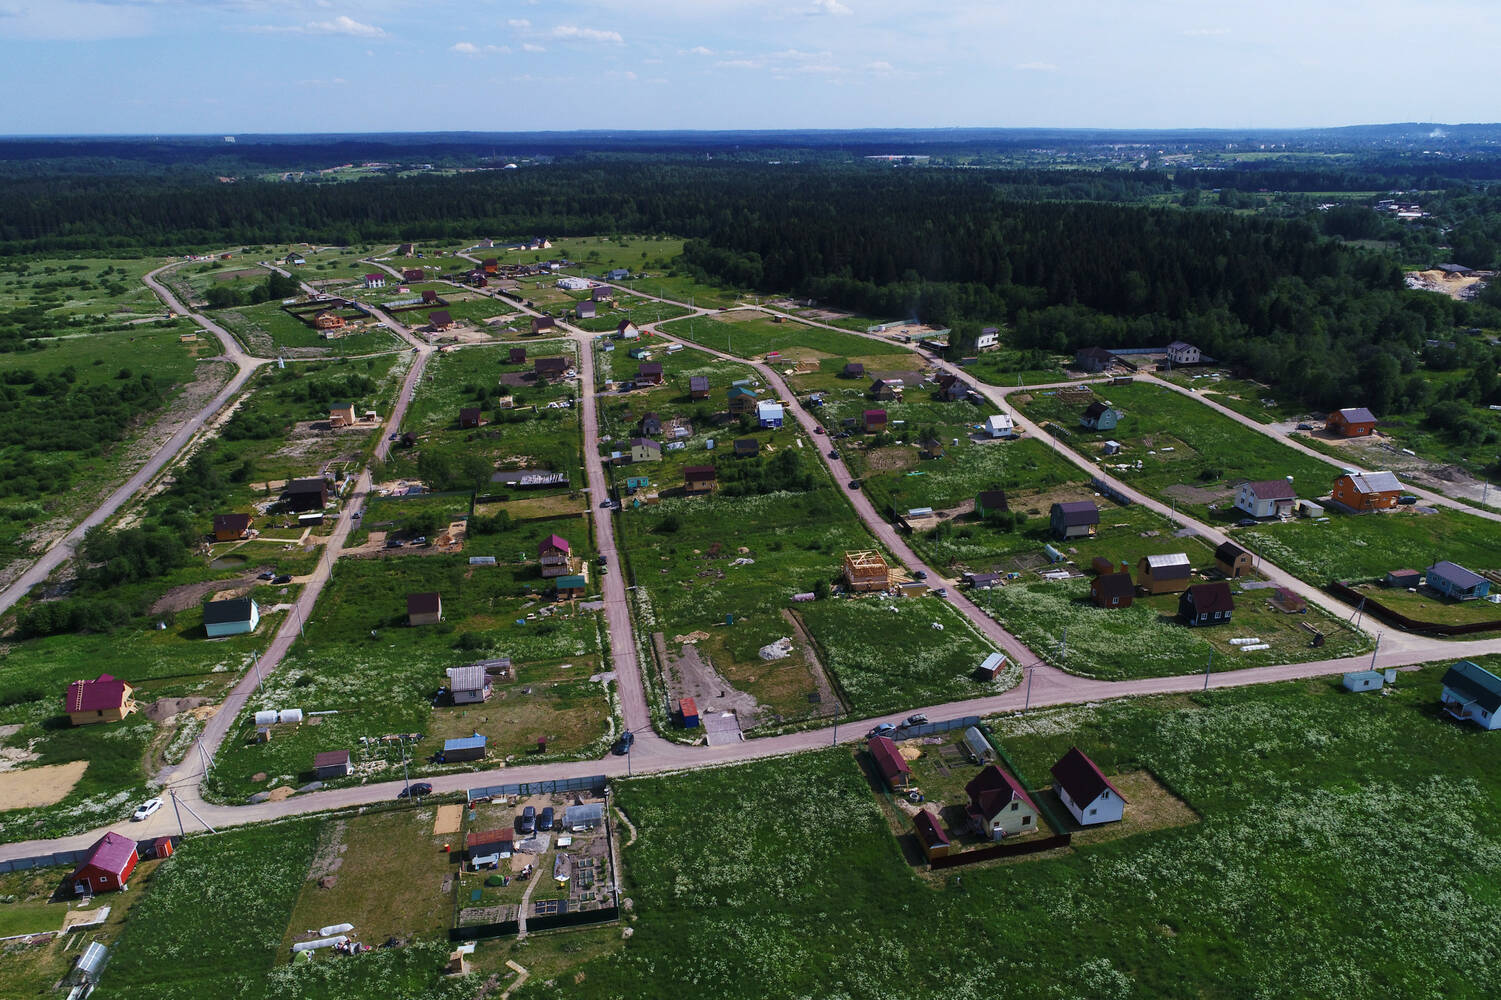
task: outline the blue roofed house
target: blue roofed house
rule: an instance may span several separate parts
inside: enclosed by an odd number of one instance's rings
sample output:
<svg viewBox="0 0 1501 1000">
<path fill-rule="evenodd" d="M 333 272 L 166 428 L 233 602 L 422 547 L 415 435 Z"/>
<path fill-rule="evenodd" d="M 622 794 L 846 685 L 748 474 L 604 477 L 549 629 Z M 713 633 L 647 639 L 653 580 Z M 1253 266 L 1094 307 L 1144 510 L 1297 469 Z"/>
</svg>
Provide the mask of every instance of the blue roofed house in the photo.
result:
<svg viewBox="0 0 1501 1000">
<path fill-rule="evenodd" d="M 1501 685 L 1501 679 L 1473 662 L 1466 660 L 1455 663 L 1442 677 L 1441 706 L 1455 719 L 1474 722 L 1483 729 L 1494 730 L 1501 727 Z"/>
<path fill-rule="evenodd" d="M 773 400 L 764 400 L 757 403 L 757 415 L 759 428 L 782 428 L 784 419 L 784 409 L 781 403 Z"/>
<path fill-rule="evenodd" d="M 204 628 L 208 637 L 214 638 L 254 632 L 258 625 L 260 616 L 258 605 L 251 597 L 241 597 L 209 602 L 204 605 Z"/>
<path fill-rule="evenodd" d="M 1425 572 L 1425 582 L 1429 588 L 1441 594 L 1461 601 L 1482 598 L 1489 594 L 1490 581 L 1476 573 L 1455 563 L 1445 560 L 1428 567 Z"/>
<path fill-rule="evenodd" d="M 482 759 L 485 755 L 486 745 L 486 737 L 478 733 L 468 737 L 449 739 L 444 742 L 441 758 L 442 763 L 449 763 Z"/>
</svg>

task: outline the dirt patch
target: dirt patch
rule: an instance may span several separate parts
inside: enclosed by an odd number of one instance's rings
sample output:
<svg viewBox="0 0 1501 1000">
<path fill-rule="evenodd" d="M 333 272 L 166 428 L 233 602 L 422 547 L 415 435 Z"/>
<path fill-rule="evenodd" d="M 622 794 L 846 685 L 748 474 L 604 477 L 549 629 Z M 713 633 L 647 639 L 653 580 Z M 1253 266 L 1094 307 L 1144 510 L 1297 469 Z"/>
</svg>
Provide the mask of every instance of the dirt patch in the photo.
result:
<svg viewBox="0 0 1501 1000">
<path fill-rule="evenodd" d="M 676 656 L 669 652 L 665 636 L 654 632 L 653 639 L 659 658 L 664 663 L 671 697 L 674 701 L 686 697 L 694 698 L 702 715 L 712 712 L 734 711 L 744 729 L 754 725 L 760 705 L 754 696 L 736 689 L 717 671 L 710 660 L 693 644 L 684 644 Z"/>
<path fill-rule="evenodd" d="M 444 835 L 458 833 L 461 828 L 463 812 L 463 807 L 459 805 L 442 805 L 438 807 L 433 830 L 433 835 Z"/>
<path fill-rule="evenodd" d="M 6 810 L 50 806 L 64 799 L 84 773 L 88 766 L 88 761 L 74 761 L 63 764 L 50 765 L 22 770 L 0 772 L 0 799 Z"/>
<path fill-rule="evenodd" d="M 1189 504 L 1204 504 L 1217 503 L 1231 498 L 1236 494 L 1233 489 L 1218 486 L 1208 487 L 1201 487 L 1184 484 L 1175 484 L 1163 488 L 1161 492 L 1170 497 Z"/>
<path fill-rule="evenodd" d="M 247 570 L 237 578 L 204 582 L 184 585 L 171 589 L 155 601 L 148 610 L 151 615 L 181 612 L 200 605 L 208 595 L 223 593 L 226 597 L 239 596 L 235 591 L 251 586 L 261 573 L 273 570 L 271 565 L 262 565 Z"/>
<path fill-rule="evenodd" d="M 794 628 L 797 641 L 796 645 L 802 656 L 808 671 L 817 689 L 821 710 L 818 714 L 833 714 L 838 710 L 839 701 L 824 667 L 816 653 L 816 647 L 800 616 L 787 609 L 782 609 L 782 617 Z"/>
<path fill-rule="evenodd" d="M 915 467 L 918 461 L 916 451 L 910 447 L 897 446 L 872 449 L 866 453 L 867 466 L 871 473 L 902 471 Z"/>
<path fill-rule="evenodd" d="M 195 696 L 178 698 L 159 698 L 143 709 L 140 714 L 154 722 L 161 723 L 181 713 L 209 706 L 209 698 Z M 211 706 L 207 715 L 212 715 L 214 710 Z M 195 713 L 196 717 L 203 718 L 207 716 Z"/>
<path fill-rule="evenodd" d="M 295 794 L 295 789 L 287 786 L 282 786 L 272 789 L 268 793 L 268 801 L 273 802 L 277 802 L 285 800 Z"/>
<path fill-rule="evenodd" d="M 1078 501 L 1098 501 L 1096 494 L 1087 487 L 1075 485 L 1064 485 L 1050 490 L 1028 493 L 1008 494 L 1008 507 L 1015 512 L 1020 512 L 1033 516 L 1048 516 L 1054 503 Z"/>
<path fill-rule="evenodd" d="M 1406 286 L 1410 289 L 1428 291 L 1446 295 L 1457 300 L 1473 299 L 1484 286 L 1487 278 L 1491 276 L 1493 272 L 1476 272 L 1469 275 L 1452 275 L 1435 269 L 1422 271 L 1408 272 L 1404 276 Z"/>
</svg>

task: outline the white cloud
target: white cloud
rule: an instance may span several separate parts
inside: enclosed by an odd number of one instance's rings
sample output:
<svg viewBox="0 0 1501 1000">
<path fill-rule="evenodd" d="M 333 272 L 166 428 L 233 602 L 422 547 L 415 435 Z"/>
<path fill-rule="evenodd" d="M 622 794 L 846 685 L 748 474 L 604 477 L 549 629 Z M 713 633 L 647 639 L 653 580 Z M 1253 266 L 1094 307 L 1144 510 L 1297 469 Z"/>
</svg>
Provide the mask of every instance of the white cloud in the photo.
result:
<svg viewBox="0 0 1501 1000">
<path fill-rule="evenodd" d="M 891 63 L 884 61 L 873 61 L 865 65 L 866 69 L 873 72 L 891 72 L 894 68 Z"/>
<path fill-rule="evenodd" d="M 547 51 L 545 47 L 543 46 L 532 43 L 524 43 L 522 46 L 523 51 L 531 53 L 541 53 Z"/>
<path fill-rule="evenodd" d="M 810 15 L 832 15 L 843 16 L 853 14 L 852 9 L 839 0 L 813 0 L 812 9 L 806 12 Z"/>
<path fill-rule="evenodd" d="M 1015 69 L 1023 71 L 1052 72 L 1057 71 L 1058 67 L 1054 64 L 1043 62 L 1027 62 L 1015 66 Z"/>
<path fill-rule="evenodd" d="M 342 14 L 332 20 L 313 22 L 301 25 L 278 26 L 274 25 L 252 25 L 243 30 L 258 33 L 323 34 L 336 34 L 367 38 L 378 38 L 387 36 L 382 28 L 356 21 Z"/>
<path fill-rule="evenodd" d="M 714 51 L 702 45 L 699 45 L 692 48 L 684 50 L 678 50 L 678 55 L 687 55 L 710 56 L 715 55 Z"/>
<path fill-rule="evenodd" d="M 816 52 L 811 52 L 794 49 L 789 49 L 771 54 L 770 58 L 779 59 L 789 59 L 804 60 L 821 58 L 826 59 L 831 57 L 832 53 L 828 51 Z"/>
<path fill-rule="evenodd" d="M 752 69 L 761 69 L 763 64 L 759 60 L 745 59 L 735 59 L 731 60 L 722 60 L 718 61 L 713 65 L 717 68 Z"/>
<path fill-rule="evenodd" d="M 501 53 L 510 53 L 509 47 L 490 44 L 479 46 L 466 41 L 457 43 L 450 47 L 449 51 L 461 54 L 470 55 Z"/>
<path fill-rule="evenodd" d="M 532 23 L 526 19 L 509 19 L 507 23 L 509 27 L 520 30 L 529 29 Z"/>
<path fill-rule="evenodd" d="M 623 37 L 616 31 L 582 27 L 571 25 L 561 25 L 553 29 L 552 36 L 559 39 L 623 44 Z"/>
<path fill-rule="evenodd" d="M 1207 37 L 1228 35 L 1231 32 L 1226 28 L 1195 28 L 1183 30 L 1182 34 L 1191 37 Z"/>
</svg>

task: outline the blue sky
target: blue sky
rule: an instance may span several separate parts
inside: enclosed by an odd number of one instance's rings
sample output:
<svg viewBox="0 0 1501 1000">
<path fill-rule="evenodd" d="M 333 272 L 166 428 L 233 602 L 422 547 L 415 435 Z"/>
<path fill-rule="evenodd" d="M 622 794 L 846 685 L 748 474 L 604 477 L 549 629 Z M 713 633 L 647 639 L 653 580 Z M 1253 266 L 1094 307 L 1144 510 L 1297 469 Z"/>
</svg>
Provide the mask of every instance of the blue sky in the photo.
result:
<svg viewBox="0 0 1501 1000">
<path fill-rule="evenodd" d="M 1263 0 L 1259 2 L 970 0 L 362 0 L 0 0 L 1 81 L 14 98 L 0 113 L 0 133 L 43 134 L 355 131 L 930 127 L 1279 127 L 1403 121 L 1497 121 L 1492 68 L 1501 63 L 1501 24 L 1490 5 L 1472 0 Z"/>
</svg>

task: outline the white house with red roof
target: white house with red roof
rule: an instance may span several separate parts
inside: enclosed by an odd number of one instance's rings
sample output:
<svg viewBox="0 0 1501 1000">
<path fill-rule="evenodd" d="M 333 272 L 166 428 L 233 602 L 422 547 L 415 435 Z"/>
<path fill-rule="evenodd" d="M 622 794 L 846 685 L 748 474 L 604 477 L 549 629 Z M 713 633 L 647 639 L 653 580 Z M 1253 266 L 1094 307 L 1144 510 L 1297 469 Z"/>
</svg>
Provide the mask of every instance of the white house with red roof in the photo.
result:
<svg viewBox="0 0 1501 1000">
<path fill-rule="evenodd" d="M 386 275 L 379 273 L 368 273 L 363 276 L 363 284 L 366 289 L 377 289 L 386 287 Z"/>
<path fill-rule="evenodd" d="M 110 831 L 95 843 L 83 861 L 73 873 L 70 880 L 79 896 L 126 889 L 127 879 L 139 861 L 135 840 Z"/>
<path fill-rule="evenodd" d="M 1052 768 L 1055 792 L 1078 823 L 1085 826 L 1122 820 L 1126 800 L 1089 757 L 1076 747 L 1072 747 Z"/>
<path fill-rule="evenodd" d="M 966 811 L 972 822 L 991 839 L 996 840 L 1033 832 L 1038 829 L 1038 809 L 1016 778 L 996 765 L 989 765 L 965 786 L 968 802 Z"/>
</svg>

